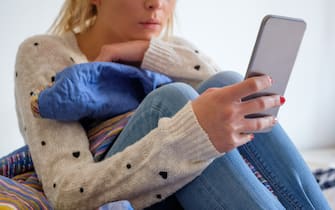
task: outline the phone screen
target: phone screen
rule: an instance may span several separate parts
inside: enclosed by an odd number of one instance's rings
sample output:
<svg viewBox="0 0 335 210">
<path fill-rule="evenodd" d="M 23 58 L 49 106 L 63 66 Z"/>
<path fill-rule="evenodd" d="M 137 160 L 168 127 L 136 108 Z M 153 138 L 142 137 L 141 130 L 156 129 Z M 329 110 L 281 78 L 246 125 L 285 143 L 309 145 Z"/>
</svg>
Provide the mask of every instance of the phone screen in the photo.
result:
<svg viewBox="0 0 335 210">
<path fill-rule="evenodd" d="M 262 22 L 252 54 L 246 74 L 245 78 L 262 75 L 265 74 L 271 76 L 274 82 L 272 86 L 264 91 L 244 98 L 243 100 L 249 100 L 256 97 L 268 95 L 278 94 L 284 96 L 285 90 L 297 56 L 304 34 L 306 28 L 306 24 L 303 20 L 299 19 L 271 15 L 267 15 Z M 256 113 L 246 116 L 247 118 L 262 117 L 270 115 L 277 116 L 279 109 L 279 107 L 267 110 L 262 113 Z"/>
</svg>

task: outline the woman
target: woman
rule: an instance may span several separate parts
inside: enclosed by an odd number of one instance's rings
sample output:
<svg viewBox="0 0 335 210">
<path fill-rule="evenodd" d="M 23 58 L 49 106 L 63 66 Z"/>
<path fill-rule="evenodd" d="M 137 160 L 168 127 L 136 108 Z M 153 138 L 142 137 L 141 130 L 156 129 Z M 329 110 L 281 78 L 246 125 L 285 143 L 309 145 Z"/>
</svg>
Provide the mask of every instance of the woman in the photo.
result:
<svg viewBox="0 0 335 210">
<path fill-rule="evenodd" d="M 273 81 L 267 76 L 255 77 L 242 82 L 239 76 L 230 72 L 217 73 L 218 67 L 203 53 L 186 41 L 169 35 L 176 0 L 66 0 L 59 17 L 53 28 L 53 35 L 33 36 L 21 44 L 17 57 L 16 70 L 16 92 L 17 112 L 21 131 L 30 149 L 36 170 L 42 183 L 45 194 L 56 209 L 92 209 L 110 201 L 129 200 L 135 209 L 146 208 L 150 209 L 171 208 L 171 203 L 176 203 L 186 209 L 280 209 L 288 208 L 329 209 L 312 175 L 287 136 L 272 116 L 255 119 L 244 119 L 245 115 L 281 105 L 286 101 L 279 95 L 262 97 L 241 103 L 241 98 L 269 87 Z M 131 65 L 140 64 L 142 69 L 148 69 L 164 74 L 181 83 L 172 83 L 159 88 L 148 95 L 142 102 L 108 152 L 107 157 L 101 162 L 94 162 L 90 152 L 86 133 L 79 122 L 64 122 L 35 118 L 30 110 L 30 96 L 34 88 L 47 85 L 56 73 L 73 64 L 86 63 L 92 61 L 117 61 Z M 270 186 L 264 186 L 246 164 L 252 164 L 268 182 Z M 272 126 L 272 132 L 254 135 L 250 132 L 261 130 Z M 160 38 L 164 32 L 166 37 Z"/>
</svg>

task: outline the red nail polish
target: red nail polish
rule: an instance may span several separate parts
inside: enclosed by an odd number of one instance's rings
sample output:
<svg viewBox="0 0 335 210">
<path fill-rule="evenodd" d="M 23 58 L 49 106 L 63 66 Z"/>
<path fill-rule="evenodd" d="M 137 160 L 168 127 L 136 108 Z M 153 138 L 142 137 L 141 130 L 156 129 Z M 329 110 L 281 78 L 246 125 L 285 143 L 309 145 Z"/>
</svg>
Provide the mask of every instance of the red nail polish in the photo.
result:
<svg viewBox="0 0 335 210">
<path fill-rule="evenodd" d="M 281 96 L 280 97 L 280 102 L 282 106 L 286 101 L 285 97 Z"/>
</svg>

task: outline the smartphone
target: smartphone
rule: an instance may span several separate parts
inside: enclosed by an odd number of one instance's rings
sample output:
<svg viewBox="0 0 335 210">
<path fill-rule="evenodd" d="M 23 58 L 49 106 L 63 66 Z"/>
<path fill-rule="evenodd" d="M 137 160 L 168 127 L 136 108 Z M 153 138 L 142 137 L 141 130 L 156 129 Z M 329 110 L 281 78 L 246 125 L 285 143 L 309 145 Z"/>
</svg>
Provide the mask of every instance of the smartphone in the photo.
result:
<svg viewBox="0 0 335 210">
<path fill-rule="evenodd" d="M 243 101 L 252 99 L 256 97 L 276 94 L 284 96 L 285 90 L 299 50 L 304 34 L 306 28 L 306 24 L 304 20 L 295 18 L 271 15 L 268 15 L 264 17 L 259 30 L 257 38 L 247 70 L 245 77 L 246 78 L 263 75 L 269 75 L 273 80 L 273 85 L 269 88 L 263 91 L 246 97 L 242 99 Z M 254 118 L 268 116 L 270 115 L 277 116 L 280 107 L 269 109 L 261 113 L 256 113 L 245 116 L 247 118 Z"/>
</svg>

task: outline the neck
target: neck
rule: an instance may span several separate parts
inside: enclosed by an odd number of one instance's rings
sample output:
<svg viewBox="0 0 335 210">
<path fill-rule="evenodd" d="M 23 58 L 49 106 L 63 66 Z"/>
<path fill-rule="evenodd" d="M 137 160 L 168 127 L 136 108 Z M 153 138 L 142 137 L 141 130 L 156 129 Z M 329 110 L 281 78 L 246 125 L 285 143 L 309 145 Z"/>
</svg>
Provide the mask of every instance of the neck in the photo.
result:
<svg viewBox="0 0 335 210">
<path fill-rule="evenodd" d="M 99 30 L 99 28 L 94 25 L 86 31 L 82 33 L 78 34 L 76 34 L 76 38 L 80 49 L 85 55 L 89 61 L 94 61 L 95 59 L 99 54 L 101 49 L 104 45 L 122 42 L 122 40 L 120 40 L 111 35 L 106 33 L 103 31 Z"/>
</svg>

